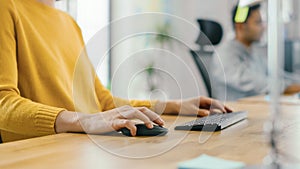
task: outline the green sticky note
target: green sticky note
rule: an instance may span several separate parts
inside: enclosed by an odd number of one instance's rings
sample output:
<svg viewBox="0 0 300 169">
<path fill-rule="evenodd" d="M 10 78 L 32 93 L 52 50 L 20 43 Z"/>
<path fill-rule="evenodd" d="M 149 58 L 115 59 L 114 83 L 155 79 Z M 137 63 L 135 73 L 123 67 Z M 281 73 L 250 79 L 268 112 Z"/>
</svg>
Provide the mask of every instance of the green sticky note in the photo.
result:
<svg viewBox="0 0 300 169">
<path fill-rule="evenodd" d="M 246 20 L 248 15 L 249 9 L 249 7 L 245 6 L 247 7 L 242 7 L 238 6 L 235 17 L 235 22 L 238 23 L 244 23 Z"/>
<path fill-rule="evenodd" d="M 243 162 L 232 161 L 210 156 L 204 154 L 194 159 L 188 161 L 182 162 L 178 164 L 178 169 L 240 169 L 246 166 L 245 165 Z"/>
</svg>

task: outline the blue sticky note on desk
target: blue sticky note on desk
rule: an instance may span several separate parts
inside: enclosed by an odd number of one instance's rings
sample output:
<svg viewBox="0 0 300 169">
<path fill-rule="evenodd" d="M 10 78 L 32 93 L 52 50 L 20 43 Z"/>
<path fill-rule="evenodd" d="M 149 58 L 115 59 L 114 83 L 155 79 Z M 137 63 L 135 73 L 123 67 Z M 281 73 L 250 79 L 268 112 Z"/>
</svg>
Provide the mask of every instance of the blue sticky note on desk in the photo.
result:
<svg viewBox="0 0 300 169">
<path fill-rule="evenodd" d="M 191 160 L 179 163 L 178 168 L 179 169 L 239 169 L 245 167 L 245 165 L 243 162 L 239 162 L 222 159 L 210 156 L 204 154 L 192 160 Z"/>
</svg>

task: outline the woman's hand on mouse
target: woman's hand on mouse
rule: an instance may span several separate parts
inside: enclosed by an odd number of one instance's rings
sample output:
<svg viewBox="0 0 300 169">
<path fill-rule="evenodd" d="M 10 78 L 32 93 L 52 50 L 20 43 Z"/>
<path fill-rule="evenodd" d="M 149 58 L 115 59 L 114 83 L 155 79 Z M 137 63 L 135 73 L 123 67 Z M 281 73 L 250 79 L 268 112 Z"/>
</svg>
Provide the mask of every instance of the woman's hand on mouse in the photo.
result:
<svg viewBox="0 0 300 169">
<path fill-rule="evenodd" d="M 57 133 L 70 132 L 84 132 L 90 134 L 100 134 L 110 132 L 115 130 L 117 131 L 125 127 L 129 129 L 132 136 L 136 136 L 136 128 L 135 123 L 130 119 L 138 119 L 144 122 L 149 129 L 153 127 L 152 121 L 153 122 L 161 126 L 164 125 L 164 122 L 158 114 L 145 107 L 139 107 L 123 106 L 117 108 L 106 111 L 93 114 L 89 114 L 73 112 L 64 111 L 60 113 L 57 117 L 55 124 L 55 128 Z"/>
<path fill-rule="evenodd" d="M 219 101 L 214 99 L 202 96 L 200 97 L 193 98 L 181 100 L 165 101 L 167 102 L 158 101 L 155 107 L 155 111 L 159 113 L 169 114 L 178 115 L 176 114 L 183 115 L 191 115 L 206 116 L 210 114 L 210 112 L 218 111 L 223 113 L 232 112 L 232 110 L 228 107 L 223 104 Z"/>
<path fill-rule="evenodd" d="M 154 108 L 154 112 L 147 108 L 143 107 L 138 107 L 124 106 L 103 112 L 92 114 L 79 113 L 75 112 L 64 111 L 58 114 L 55 124 L 55 129 L 57 133 L 70 132 L 83 132 L 91 134 L 100 134 L 113 131 L 118 130 L 125 127 L 129 129 L 132 136 L 136 136 L 136 128 L 135 123 L 130 119 L 138 119 L 144 122 L 148 128 L 153 128 L 152 122 L 153 122 L 161 126 L 164 125 L 164 122 L 158 114 L 162 113 L 167 114 L 193 115 L 204 116 L 208 115 L 212 112 L 216 110 L 222 112 L 233 112 L 230 108 L 222 104 L 220 101 L 206 97 L 199 97 L 195 98 L 181 100 L 177 100 L 162 102 L 164 101 L 158 101 Z"/>
</svg>

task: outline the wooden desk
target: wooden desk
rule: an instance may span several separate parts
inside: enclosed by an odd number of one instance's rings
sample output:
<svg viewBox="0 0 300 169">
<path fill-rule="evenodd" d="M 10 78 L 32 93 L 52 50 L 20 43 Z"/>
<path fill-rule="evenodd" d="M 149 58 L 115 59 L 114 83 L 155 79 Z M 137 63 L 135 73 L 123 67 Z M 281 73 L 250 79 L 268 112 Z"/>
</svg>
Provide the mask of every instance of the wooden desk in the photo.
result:
<svg viewBox="0 0 300 169">
<path fill-rule="evenodd" d="M 8 169 L 20 168 L 25 169 L 70 168 L 74 169 L 105 168 L 117 168 L 115 169 L 126 168 L 136 169 L 145 168 L 158 169 L 162 168 L 167 169 L 176 169 L 179 162 L 192 159 L 204 153 L 209 155 L 231 160 L 243 161 L 247 164 L 260 164 L 269 151 L 267 140 L 263 131 L 263 126 L 268 116 L 268 105 L 264 104 L 250 104 L 240 103 L 238 104 L 229 104 L 237 110 L 249 110 L 249 119 L 219 132 L 212 133 L 208 132 L 199 132 L 195 131 L 191 132 L 177 131 L 173 130 L 174 124 L 193 119 L 193 117 L 182 117 L 178 118 L 174 116 L 162 116 L 166 121 L 170 131 L 167 136 L 161 137 L 156 137 L 138 138 L 128 137 L 117 134 L 111 136 L 103 135 L 99 135 L 89 136 L 85 134 L 60 134 L 9 143 L 0 145 L 0 169 Z M 288 161 L 295 162 L 299 162 L 299 156 L 295 155 L 300 148 L 298 139 L 300 138 L 300 120 L 293 116 L 300 114 L 300 106 L 292 105 L 283 105 L 284 116 L 283 123 L 284 129 L 279 139 L 281 150 L 295 157 Z"/>
<path fill-rule="evenodd" d="M 259 96 L 254 96 L 243 98 L 238 100 L 238 102 L 253 103 L 265 103 L 269 104 L 270 102 L 270 96 L 266 95 L 257 95 Z M 298 95 L 282 95 L 280 98 L 280 102 L 281 104 L 292 105 L 300 105 L 300 97 L 299 99 Z"/>
</svg>

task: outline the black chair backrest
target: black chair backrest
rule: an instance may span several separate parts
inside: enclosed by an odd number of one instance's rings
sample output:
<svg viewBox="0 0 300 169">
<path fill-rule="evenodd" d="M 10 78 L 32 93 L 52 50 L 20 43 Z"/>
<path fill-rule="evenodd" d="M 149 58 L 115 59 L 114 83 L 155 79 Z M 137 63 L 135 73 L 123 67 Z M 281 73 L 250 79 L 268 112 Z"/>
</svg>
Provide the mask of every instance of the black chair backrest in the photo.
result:
<svg viewBox="0 0 300 169">
<path fill-rule="evenodd" d="M 199 25 L 201 31 L 196 42 L 198 44 L 201 46 L 204 45 L 211 45 L 209 44 L 215 45 L 219 44 L 221 40 L 223 35 L 223 31 L 222 26 L 218 23 L 214 21 L 202 19 L 198 19 L 197 21 Z"/>
<path fill-rule="evenodd" d="M 203 79 L 207 92 L 209 97 L 212 97 L 211 83 L 210 82 L 209 74 L 205 66 L 205 65 L 198 54 L 195 51 L 191 50 L 190 51 L 190 52 L 193 57 L 195 63 Z"/>
</svg>

